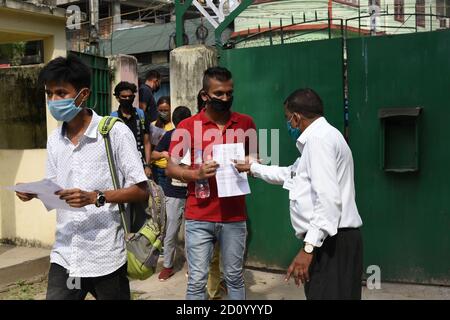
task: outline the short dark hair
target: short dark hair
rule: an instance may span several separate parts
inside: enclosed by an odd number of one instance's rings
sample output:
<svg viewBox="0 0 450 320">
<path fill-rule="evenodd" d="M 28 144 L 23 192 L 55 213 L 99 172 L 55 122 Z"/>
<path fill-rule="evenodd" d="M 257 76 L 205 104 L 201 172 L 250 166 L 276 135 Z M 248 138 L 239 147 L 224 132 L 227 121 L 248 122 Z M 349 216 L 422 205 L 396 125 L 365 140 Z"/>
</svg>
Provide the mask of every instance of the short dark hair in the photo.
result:
<svg viewBox="0 0 450 320">
<path fill-rule="evenodd" d="M 129 82 L 123 81 L 122 81 L 118 83 L 114 89 L 114 94 L 117 98 L 119 96 L 122 91 L 131 90 L 131 91 L 133 94 L 137 92 L 137 86 L 134 84 Z"/>
<path fill-rule="evenodd" d="M 173 112 L 172 117 L 172 121 L 175 126 L 176 126 L 183 120 L 192 116 L 190 109 L 184 106 L 178 106 Z"/>
<path fill-rule="evenodd" d="M 289 112 L 296 112 L 301 114 L 307 118 L 310 119 L 316 118 L 318 116 L 323 116 L 324 112 L 323 102 L 319 95 L 313 90 L 309 88 L 305 88 L 303 89 L 299 89 L 290 94 L 284 103 Z"/>
<path fill-rule="evenodd" d="M 145 76 L 145 80 L 154 80 L 152 79 L 160 80 L 161 78 L 161 77 L 160 73 L 156 70 L 151 70 L 147 72 Z"/>
<path fill-rule="evenodd" d="M 205 70 L 203 78 L 203 90 L 208 91 L 209 89 L 210 83 L 210 79 L 215 79 L 219 81 L 224 82 L 232 79 L 232 75 L 230 71 L 228 69 L 221 67 L 211 67 L 206 70 Z"/>
<path fill-rule="evenodd" d="M 59 83 L 67 83 L 73 86 L 75 89 L 80 90 L 83 88 L 90 88 L 91 84 L 91 70 L 80 58 L 73 54 L 69 54 L 66 58 L 62 57 L 58 57 L 52 60 L 40 71 L 39 78 L 39 83 L 46 85 L 52 82 Z"/>
<path fill-rule="evenodd" d="M 201 110 L 205 108 L 206 103 L 202 98 L 202 94 L 203 90 L 201 90 L 198 92 L 197 99 L 197 112 L 203 111 Z"/>
<path fill-rule="evenodd" d="M 158 107 L 161 104 L 166 103 L 170 105 L 170 97 L 168 96 L 162 96 L 158 99 L 157 104 Z"/>
</svg>

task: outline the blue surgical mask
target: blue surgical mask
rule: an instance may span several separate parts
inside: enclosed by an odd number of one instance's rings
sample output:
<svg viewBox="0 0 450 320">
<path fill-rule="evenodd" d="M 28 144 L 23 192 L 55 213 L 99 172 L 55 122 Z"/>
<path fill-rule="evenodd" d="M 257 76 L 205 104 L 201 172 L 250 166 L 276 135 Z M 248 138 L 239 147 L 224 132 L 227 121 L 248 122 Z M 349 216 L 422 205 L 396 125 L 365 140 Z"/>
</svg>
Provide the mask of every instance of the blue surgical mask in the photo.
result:
<svg viewBox="0 0 450 320">
<path fill-rule="evenodd" d="M 301 130 L 298 128 L 293 128 L 291 124 L 291 122 L 292 116 L 291 119 L 287 121 L 287 127 L 289 136 L 295 141 L 299 138 L 301 134 Z"/>
<path fill-rule="evenodd" d="M 69 122 L 83 109 L 75 105 L 75 101 L 78 97 L 81 92 L 81 90 L 75 98 L 62 99 L 58 100 L 49 100 L 47 104 L 50 112 L 54 118 L 59 121 Z"/>
</svg>

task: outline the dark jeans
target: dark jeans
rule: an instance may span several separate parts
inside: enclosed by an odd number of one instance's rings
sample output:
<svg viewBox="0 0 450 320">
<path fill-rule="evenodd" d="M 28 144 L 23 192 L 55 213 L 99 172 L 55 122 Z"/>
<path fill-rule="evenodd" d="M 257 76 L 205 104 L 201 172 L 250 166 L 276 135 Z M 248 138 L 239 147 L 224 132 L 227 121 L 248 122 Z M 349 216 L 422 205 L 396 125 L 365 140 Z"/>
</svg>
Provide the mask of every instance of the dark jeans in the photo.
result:
<svg viewBox="0 0 450 320">
<path fill-rule="evenodd" d="M 152 172 L 153 178 L 156 183 L 157 184 L 164 188 L 165 188 L 166 177 L 165 173 L 165 169 L 160 168 L 153 165 L 152 168 Z"/>
<path fill-rule="evenodd" d="M 130 290 L 129 281 L 127 277 L 127 266 L 126 264 L 111 274 L 99 277 L 89 278 L 69 278 L 69 274 L 67 270 L 59 265 L 52 263 L 49 270 L 47 294 L 46 299 L 49 300 L 84 300 L 87 294 L 90 293 L 98 300 L 130 300 Z"/>
<path fill-rule="evenodd" d="M 315 249 L 313 260 L 309 269 L 310 281 L 305 284 L 305 295 L 308 300 L 322 299 L 329 300 L 339 299 L 354 300 L 361 300 L 363 265 L 363 256 L 362 237 L 359 229 L 351 228 L 345 228 L 343 229 L 338 229 L 338 233 L 332 237 L 326 238 L 322 246 Z"/>
</svg>

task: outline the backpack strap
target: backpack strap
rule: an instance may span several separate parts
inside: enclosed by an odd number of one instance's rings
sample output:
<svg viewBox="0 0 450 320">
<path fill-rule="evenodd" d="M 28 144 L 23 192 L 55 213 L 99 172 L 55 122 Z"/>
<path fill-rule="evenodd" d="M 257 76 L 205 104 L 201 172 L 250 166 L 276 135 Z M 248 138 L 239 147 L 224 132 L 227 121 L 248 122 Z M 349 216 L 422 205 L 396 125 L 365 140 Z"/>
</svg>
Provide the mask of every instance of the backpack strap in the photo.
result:
<svg viewBox="0 0 450 320">
<path fill-rule="evenodd" d="M 116 122 L 118 121 L 123 123 L 123 122 L 120 118 L 113 116 L 106 116 L 101 119 L 101 120 L 98 127 L 99 133 L 103 136 L 107 135 L 113 127 Z"/>
<path fill-rule="evenodd" d="M 103 136 L 105 144 L 106 152 L 114 188 L 116 190 L 120 188 L 120 185 L 117 173 L 117 169 L 115 163 L 114 156 L 111 144 L 111 141 L 109 133 L 117 121 L 124 122 L 120 119 L 115 117 L 110 116 L 106 116 L 101 119 L 98 128 L 99 133 Z M 123 203 L 118 204 L 121 217 L 122 221 L 122 225 L 125 231 L 125 234 L 128 234 L 125 218 L 125 207 Z"/>
<path fill-rule="evenodd" d="M 160 229 L 160 234 L 158 238 L 162 241 L 165 237 L 166 229 L 166 214 L 165 195 L 161 186 L 157 185 L 152 179 L 147 181 L 150 192 L 150 195 L 148 203 L 148 206 L 146 210 L 147 214 L 151 217 L 152 221 L 158 225 Z"/>
</svg>

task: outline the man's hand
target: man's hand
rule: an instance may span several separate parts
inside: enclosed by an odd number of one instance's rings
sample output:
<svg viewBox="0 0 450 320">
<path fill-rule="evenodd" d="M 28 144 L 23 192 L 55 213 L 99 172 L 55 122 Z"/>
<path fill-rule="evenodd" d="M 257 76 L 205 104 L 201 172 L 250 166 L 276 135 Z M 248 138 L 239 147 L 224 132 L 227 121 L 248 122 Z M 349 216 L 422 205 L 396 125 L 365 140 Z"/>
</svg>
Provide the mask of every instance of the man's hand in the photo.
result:
<svg viewBox="0 0 450 320">
<path fill-rule="evenodd" d="M 37 195 L 35 194 L 26 193 L 16 192 L 17 197 L 22 201 L 26 202 L 31 200 L 32 199 L 37 197 Z"/>
<path fill-rule="evenodd" d="M 16 192 L 17 197 L 22 201 L 26 202 L 32 200 L 32 199 L 37 197 L 37 195 L 36 194 L 24 193 L 20 192 Z M 19 185 L 23 183 L 18 183 L 15 185 Z"/>
<path fill-rule="evenodd" d="M 148 178 L 152 177 L 152 171 L 150 167 L 145 167 L 144 169 L 145 173 Z"/>
<path fill-rule="evenodd" d="M 250 172 L 251 166 L 251 164 L 255 162 L 258 163 L 262 162 L 260 160 L 250 156 L 246 156 L 245 159 L 245 161 L 239 160 L 234 160 L 235 165 L 236 169 L 240 172 L 247 172 L 252 173 Z"/>
<path fill-rule="evenodd" d="M 235 166 L 237 170 L 241 173 L 242 172 L 249 172 L 251 167 L 251 164 L 247 163 L 238 163 L 235 159 L 234 163 L 235 161 Z"/>
<path fill-rule="evenodd" d="M 215 176 L 217 169 L 219 166 L 219 164 L 218 163 L 214 161 L 211 161 L 204 164 L 199 168 L 196 176 L 196 180 L 198 180 L 207 179 L 212 177 Z"/>
<path fill-rule="evenodd" d="M 166 151 L 162 151 L 161 153 L 163 158 L 166 158 L 164 159 L 169 160 L 170 156 L 168 152 Z"/>
<path fill-rule="evenodd" d="M 285 281 L 288 282 L 292 274 L 294 278 L 296 286 L 300 286 L 300 280 L 302 284 L 309 281 L 309 268 L 311 264 L 313 258 L 313 254 L 308 254 L 302 249 L 297 255 L 292 262 L 290 266 L 287 271 Z"/>
<path fill-rule="evenodd" d="M 61 200 L 63 200 L 72 207 L 76 208 L 80 208 L 88 205 L 95 204 L 97 197 L 97 192 L 89 192 L 78 189 L 68 189 L 66 190 L 62 190 L 54 193 L 59 196 Z"/>
</svg>

